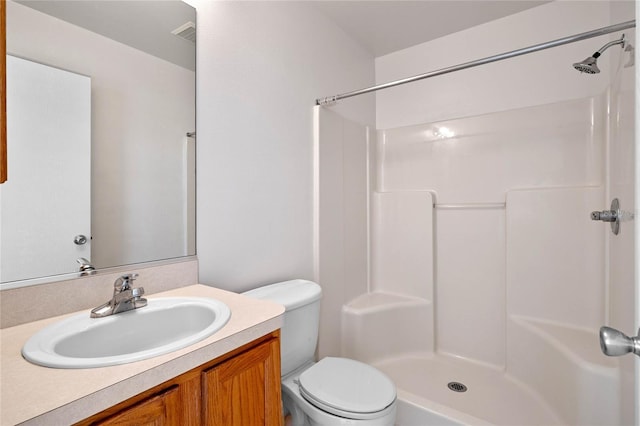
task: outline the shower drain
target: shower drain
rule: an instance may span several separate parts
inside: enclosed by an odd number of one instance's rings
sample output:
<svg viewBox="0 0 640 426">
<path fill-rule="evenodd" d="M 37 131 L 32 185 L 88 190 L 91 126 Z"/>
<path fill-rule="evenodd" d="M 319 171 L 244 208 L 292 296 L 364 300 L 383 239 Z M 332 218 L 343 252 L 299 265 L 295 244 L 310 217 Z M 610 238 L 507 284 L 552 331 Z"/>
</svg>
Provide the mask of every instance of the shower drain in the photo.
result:
<svg viewBox="0 0 640 426">
<path fill-rule="evenodd" d="M 466 392 L 467 390 L 467 386 L 459 382 L 451 382 L 447 385 L 450 390 L 457 392 Z"/>
</svg>

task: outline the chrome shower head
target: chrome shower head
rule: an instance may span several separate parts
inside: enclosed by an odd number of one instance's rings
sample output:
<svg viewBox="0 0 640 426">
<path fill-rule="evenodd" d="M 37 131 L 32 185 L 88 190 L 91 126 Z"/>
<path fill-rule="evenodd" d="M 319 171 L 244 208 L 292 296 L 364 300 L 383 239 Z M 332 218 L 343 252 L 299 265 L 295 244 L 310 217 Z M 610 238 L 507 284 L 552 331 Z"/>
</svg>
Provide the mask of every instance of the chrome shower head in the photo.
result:
<svg viewBox="0 0 640 426">
<path fill-rule="evenodd" d="M 574 68 L 582 73 L 595 74 L 601 72 L 597 65 L 597 58 L 607 49 L 612 46 L 620 44 L 624 49 L 625 43 L 625 35 L 623 34 L 621 38 L 617 40 L 610 42 L 597 51 L 591 56 L 580 62 L 574 63 L 573 66 Z"/>
<path fill-rule="evenodd" d="M 597 65 L 597 56 L 590 56 L 584 60 L 573 64 L 573 67 L 577 70 L 581 72 L 591 74 L 595 74 L 601 72 Z"/>
</svg>

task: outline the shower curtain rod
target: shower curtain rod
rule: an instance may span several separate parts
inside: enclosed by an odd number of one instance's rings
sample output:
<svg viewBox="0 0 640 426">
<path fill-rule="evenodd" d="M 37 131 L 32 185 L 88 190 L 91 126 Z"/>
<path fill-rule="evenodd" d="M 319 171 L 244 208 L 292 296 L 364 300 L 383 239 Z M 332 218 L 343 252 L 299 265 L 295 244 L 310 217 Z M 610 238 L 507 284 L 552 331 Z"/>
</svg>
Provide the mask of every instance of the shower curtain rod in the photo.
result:
<svg viewBox="0 0 640 426">
<path fill-rule="evenodd" d="M 512 51 L 487 57 L 453 66 L 410 77 L 354 91 L 327 97 L 316 99 L 316 105 L 325 105 L 337 102 L 339 100 L 408 83 L 477 66 L 535 52 L 603 35 L 634 27 L 636 26 L 636 20 L 631 20 L 625 22 L 582 33 Z"/>
</svg>

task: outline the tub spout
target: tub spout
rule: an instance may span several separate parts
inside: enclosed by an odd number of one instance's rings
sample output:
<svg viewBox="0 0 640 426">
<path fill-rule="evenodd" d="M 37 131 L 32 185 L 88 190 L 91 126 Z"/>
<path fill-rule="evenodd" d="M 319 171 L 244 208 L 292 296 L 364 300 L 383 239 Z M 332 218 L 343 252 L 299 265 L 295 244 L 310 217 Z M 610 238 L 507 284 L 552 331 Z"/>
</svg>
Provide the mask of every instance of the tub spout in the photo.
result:
<svg viewBox="0 0 640 426">
<path fill-rule="evenodd" d="M 633 353 L 640 356 L 640 336 L 631 337 L 628 336 L 616 329 L 608 327 L 601 327 L 600 332 L 600 343 L 602 352 L 608 356 L 620 356 L 629 353 Z M 640 329 L 637 333 L 640 335 Z"/>
</svg>

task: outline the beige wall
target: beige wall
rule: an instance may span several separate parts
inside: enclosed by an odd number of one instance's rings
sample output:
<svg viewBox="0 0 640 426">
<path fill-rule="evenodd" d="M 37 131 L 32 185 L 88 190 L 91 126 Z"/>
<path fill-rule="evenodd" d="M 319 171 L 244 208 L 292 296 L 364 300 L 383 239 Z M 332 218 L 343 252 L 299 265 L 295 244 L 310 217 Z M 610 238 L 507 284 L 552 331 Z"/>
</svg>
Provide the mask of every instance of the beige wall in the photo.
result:
<svg viewBox="0 0 640 426">
<path fill-rule="evenodd" d="M 373 57 L 307 2 L 216 2 L 202 0 L 194 2 L 198 15 L 198 97 L 197 206 L 198 228 L 197 246 L 201 282 L 236 291 L 246 290 L 264 284 L 294 278 L 313 279 L 313 107 L 316 98 L 372 84 L 374 79 Z M 342 103 L 334 109 L 357 122 L 371 123 L 374 119 L 373 96 Z"/>
<path fill-rule="evenodd" d="M 377 92 L 377 128 L 381 129 L 471 116 L 591 96 L 602 93 L 608 84 L 606 76 L 609 68 L 606 60 L 598 62 L 604 72 L 598 76 L 579 75 L 571 65 L 589 55 L 602 46 L 609 38 L 601 37 L 538 52 L 437 77 L 387 90 Z M 378 84 L 455 65 L 610 25 L 610 3 L 605 1 L 555 1 L 522 12 L 380 57 L 376 59 L 376 80 Z"/>
</svg>

